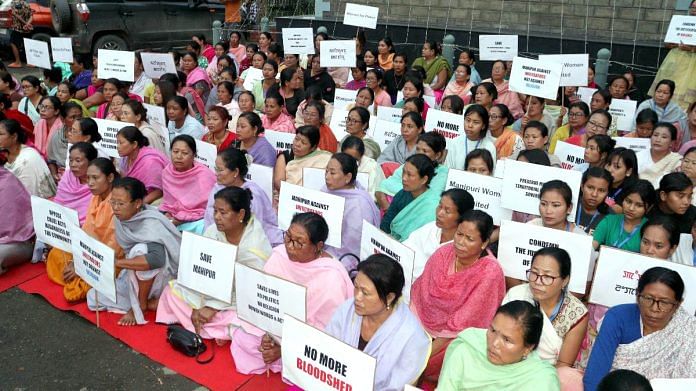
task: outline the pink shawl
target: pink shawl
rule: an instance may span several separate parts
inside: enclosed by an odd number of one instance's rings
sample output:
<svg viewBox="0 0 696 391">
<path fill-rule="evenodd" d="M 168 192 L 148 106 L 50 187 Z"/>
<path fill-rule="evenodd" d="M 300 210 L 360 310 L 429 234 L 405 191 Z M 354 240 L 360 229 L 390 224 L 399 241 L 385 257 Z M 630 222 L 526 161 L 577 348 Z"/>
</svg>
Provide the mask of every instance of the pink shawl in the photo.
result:
<svg viewBox="0 0 696 391">
<path fill-rule="evenodd" d="M 201 68 L 197 66 L 197 67 L 190 71 L 187 76 L 186 83 L 187 86 L 192 87 L 199 81 L 204 81 L 209 87 L 213 85 L 207 73 Z"/>
<path fill-rule="evenodd" d="M 443 94 L 443 98 L 451 95 L 455 95 L 459 96 L 463 100 L 471 100 L 471 96 L 470 91 L 474 84 L 469 81 L 464 86 L 460 86 L 457 82 L 453 80 L 453 81 L 449 82 L 446 87 Z"/>
<path fill-rule="evenodd" d="M 24 186 L 15 175 L 4 167 L 0 166 L 0 200 L 2 200 L 2 204 L 0 204 L 0 214 L 2 214 L 4 221 L 0 226 L 0 244 L 9 244 L 13 243 L 24 242 L 30 239 L 34 236 L 30 195 Z"/>
<path fill-rule="evenodd" d="M 148 192 L 157 189 L 163 189 L 162 180 L 162 172 L 169 162 L 167 158 L 156 149 L 149 147 L 142 147 L 139 151 L 135 161 L 131 163 L 129 168 L 129 163 L 127 158 L 121 158 L 120 168 L 123 175 L 135 178 L 143 182 Z"/>
<path fill-rule="evenodd" d="M 80 224 L 82 224 L 85 220 L 92 196 L 93 196 L 87 184 L 82 184 L 77 177 L 73 174 L 71 170 L 66 170 L 57 186 L 57 192 L 53 201 L 63 206 L 76 210 L 78 213 Z"/>
<path fill-rule="evenodd" d="M 230 53 L 237 59 L 237 62 L 241 64 L 241 63 L 246 57 L 246 48 L 245 46 L 240 44 L 237 48 L 234 48 L 230 47 L 229 52 Z"/>
<path fill-rule="evenodd" d="M 493 83 L 496 87 L 498 95 L 496 102 L 497 103 L 505 104 L 513 115 L 516 120 L 524 115 L 524 110 L 520 101 L 519 97 L 517 93 L 509 90 L 509 82 L 507 81 L 497 86 L 491 79 L 487 79 L 482 82 L 489 82 Z"/>
<path fill-rule="evenodd" d="M 171 163 L 167 165 L 162 173 L 163 195 L 163 199 L 159 210 L 163 212 L 168 212 L 176 219 L 183 222 L 197 221 L 203 218 L 207 204 L 208 196 L 216 182 L 215 174 L 207 167 L 195 161 L 193 167 L 185 172 L 176 171 L 174 167 Z"/>
<path fill-rule="evenodd" d="M 289 258 L 284 244 L 273 248 L 273 252 L 263 268 L 266 272 L 304 286 L 307 288 L 307 323 L 315 327 L 323 330 L 330 321 L 333 314 L 340 305 L 348 299 L 353 297 L 353 291 L 354 287 L 344 267 L 336 259 L 325 257 L 318 258 L 308 263 L 293 262 Z"/>
<path fill-rule="evenodd" d="M 262 125 L 264 129 L 269 130 L 273 130 L 281 132 L 295 133 L 295 124 L 293 118 L 289 115 L 281 111 L 281 114 L 273 121 L 268 118 L 265 114 L 262 117 Z"/>
<path fill-rule="evenodd" d="M 496 311 L 505 295 L 505 282 L 502 269 L 495 258 L 490 255 L 482 258 L 465 270 L 454 272 L 455 253 L 454 242 L 442 246 L 428 259 L 422 275 L 414 282 L 411 291 L 411 308 L 429 333 L 434 336 L 451 338 L 468 327 L 487 328 L 492 320 Z"/>
<path fill-rule="evenodd" d="M 45 119 L 40 119 L 36 124 L 34 128 L 34 145 L 36 149 L 40 152 L 42 156 L 46 156 L 49 142 L 53 134 L 61 129 L 63 125 L 62 121 L 60 117 L 58 116 L 49 130 Z"/>
<path fill-rule="evenodd" d="M 208 62 L 212 61 L 213 58 L 215 58 L 215 50 L 213 46 L 209 44 L 206 44 L 202 51 L 202 55 L 208 60 Z"/>
</svg>

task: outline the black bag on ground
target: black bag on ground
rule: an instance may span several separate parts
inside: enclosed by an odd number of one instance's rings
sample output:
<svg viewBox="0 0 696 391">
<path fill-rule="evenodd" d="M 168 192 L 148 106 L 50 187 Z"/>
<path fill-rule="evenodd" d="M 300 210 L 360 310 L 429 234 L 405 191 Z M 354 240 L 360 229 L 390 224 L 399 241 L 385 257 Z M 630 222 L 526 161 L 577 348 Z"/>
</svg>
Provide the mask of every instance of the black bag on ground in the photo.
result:
<svg viewBox="0 0 696 391">
<path fill-rule="evenodd" d="M 168 325 L 167 334 L 167 339 L 174 349 L 190 357 L 195 357 L 198 363 L 203 364 L 210 362 L 214 356 L 214 349 L 211 357 L 206 360 L 199 360 L 200 355 L 206 351 L 207 347 L 202 337 L 201 336 L 186 329 L 180 325 L 176 324 Z"/>
</svg>

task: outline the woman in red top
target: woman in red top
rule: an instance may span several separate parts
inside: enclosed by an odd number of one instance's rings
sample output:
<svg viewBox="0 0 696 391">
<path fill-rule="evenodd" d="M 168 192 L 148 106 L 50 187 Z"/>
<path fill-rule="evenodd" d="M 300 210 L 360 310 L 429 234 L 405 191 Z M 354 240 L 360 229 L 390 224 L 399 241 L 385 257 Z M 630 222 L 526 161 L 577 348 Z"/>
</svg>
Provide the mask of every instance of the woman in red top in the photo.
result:
<svg viewBox="0 0 696 391">
<path fill-rule="evenodd" d="M 236 139 L 236 135 L 233 133 L 228 131 L 228 121 L 230 120 L 230 116 L 227 110 L 220 106 L 213 106 L 208 113 L 206 124 L 208 131 L 202 138 L 202 140 L 215 145 L 218 153 L 232 145 L 232 144 Z"/>
</svg>

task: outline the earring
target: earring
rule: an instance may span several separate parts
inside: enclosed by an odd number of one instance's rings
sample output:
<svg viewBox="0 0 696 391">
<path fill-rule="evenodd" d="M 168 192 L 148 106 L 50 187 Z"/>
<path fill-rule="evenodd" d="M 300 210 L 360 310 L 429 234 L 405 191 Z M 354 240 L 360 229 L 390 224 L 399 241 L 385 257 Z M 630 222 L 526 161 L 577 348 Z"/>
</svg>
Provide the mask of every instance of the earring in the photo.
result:
<svg viewBox="0 0 696 391">
<path fill-rule="evenodd" d="M 241 219 L 240 218 L 239 223 L 243 223 L 243 219 Z"/>
<path fill-rule="evenodd" d="M 391 309 L 389 303 L 386 307 L 387 311 L 390 311 Z"/>
</svg>

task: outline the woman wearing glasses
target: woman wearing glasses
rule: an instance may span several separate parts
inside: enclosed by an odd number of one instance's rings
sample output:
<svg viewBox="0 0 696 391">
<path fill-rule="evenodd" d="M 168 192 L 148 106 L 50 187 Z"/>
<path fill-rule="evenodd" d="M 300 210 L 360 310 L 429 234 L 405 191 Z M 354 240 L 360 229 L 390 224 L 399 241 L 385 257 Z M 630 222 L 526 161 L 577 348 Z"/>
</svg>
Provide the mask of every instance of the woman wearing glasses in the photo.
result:
<svg viewBox="0 0 696 391">
<path fill-rule="evenodd" d="M 593 111 L 588 120 L 586 127 L 586 132 L 582 134 L 578 134 L 568 138 L 565 142 L 579 146 L 586 147 L 589 139 L 591 137 L 598 134 L 606 135 L 612 124 L 612 116 L 607 110 L 599 109 L 600 110 Z"/>
<path fill-rule="evenodd" d="M 558 248 L 542 248 L 535 253 L 531 266 L 527 273 L 527 279 L 529 283 L 517 286 L 510 289 L 503 300 L 503 304 L 515 300 L 522 300 L 539 305 L 544 321 L 541 337 L 537 350 L 540 358 L 548 361 L 559 369 L 559 374 L 562 389 L 581 382 L 581 377 L 578 372 L 572 369 L 586 331 L 588 322 L 587 309 L 578 298 L 568 292 L 571 268 L 571 261 L 570 256 L 565 250 Z"/>
<path fill-rule="evenodd" d="M 627 369 L 635 371 L 649 379 L 662 378 L 696 378 L 696 341 L 693 337 L 696 332 L 696 319 L 680 307 L 683 300 L 684 282 L 678 272 L 662 267 L 654 267 L 644 272 L 638 282 L 636 303 L 618 305 L 610 309 L 605 316 L 601 329 L 591 355 L 583 381 L 585 390 L 594 391 L 602 378 L 612 369 Z"/>
<path fill-rule="evenodd" d="M 564 141 L 575 135 L 583 134 L 585 131 L 585 127 L 590 115 L 590 111 L 588 105 L 583 102 L 575 102 L 569 106 L 568 123 L 556 129 L 552 136 L 550 141 L 549 152 L 553 154 L 555 151 L 557 141 Z"/>
</svg>

